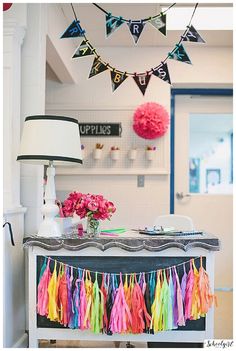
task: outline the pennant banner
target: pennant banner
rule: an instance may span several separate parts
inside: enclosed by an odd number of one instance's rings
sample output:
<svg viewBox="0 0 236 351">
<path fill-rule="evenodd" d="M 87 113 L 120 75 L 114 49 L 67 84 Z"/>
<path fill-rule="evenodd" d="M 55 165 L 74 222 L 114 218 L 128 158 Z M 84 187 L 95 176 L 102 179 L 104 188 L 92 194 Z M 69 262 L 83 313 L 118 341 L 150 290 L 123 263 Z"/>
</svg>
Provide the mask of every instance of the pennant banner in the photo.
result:
<svg viewBox="0 0 236 351">
<path fill-rule="evenodd" d="M 199 270 L 196 266 L 196 261 L 200 257 L 191 259 L 175 266 L 144 273 L 116 273 L 94 272 L 65 264 L 48 257 L 44 257 L 44 261 L 40 271 L 37 289 L 37 313 L 54 322 L 58 322 L 65 327 L 82 330 L 89 330 L 94 333 L 105 333 L 110 335 L 116 333 L 122 334 L 127 333 L 136 334 L 149 333 L 154 334 L 160 331 L 170 330 L 185 326 L 188 320 L 193 321 L 205 316 L 216 301 L 215 295 L 211 291 L 209 277 L 200 259 Z"/>
<path fill-rule="evenodd" d="M 98 59 L 100 58 L 95 58 L 91 69 L 90 71 L 89 78 L 90 78 L 108 69 L 109 68 Z"/>
<path fill-rule="evenodd" d="M 113 92 L 123 83 L 128 76 L 126 73 L 117 71 L 111 71 L 110 74 L 111 72 L 112 89 Z"/>
<path fill-rule="evenodd" d="M 116 18 L 118 17 L 114 17 L 110 14 L 107 14 L 106 17 L 106 33 L 107 37 L 108 37 L 118 29 L 124 22 L 122 19 L 122 17 Z"/>
<path fill-rule="evenodd" d="M 127 23 L 131 34 L 134 40 L 134 41 L 136 45 L 142 32 L 144 28 L 145 23 L 142 21 L 129 21 L 129 23 Z"/>
<path fill-rule="evenodd" d="M 85 32 L 86 31 L 82 29 L 79 23 L 81 22 L 77 20 L 74 20 L 71 24 L 62 35 L 61 38 L 71 38 L 80 37 L 84 36 Z"/>
<path fill-rule="evenodd" d="M 130 23 L 138 24 L 143 22 L 143 26 L 138 26 L 142 28 L 140 31 L 139 29 L 139 33 L 138 37 L 139 37 L 141 33 L 145 24 L 149 22 L 151 24 L 157 29 L 164 35 L 166 36 L 166 14 L 172 7 L 176 5 L 176 3 L 171 4 L 164 12 L 160 12 L 160 13 L 154 16 L 150 16 L 144 19 L 136 20 L 126 19 L 121 16 L 112 16 L 112 14 L 111 13 L 107 13 L 101 6 L 95 3 L 93 3 L 93 5 L 103 12 L 106 13 L 106 33 L 107 37 L 110 35 L 125 22 L 127 23 L 130 28 L 129 22 Z M 133 32 L 134 32 L 132 29 L 130 30 L 133 37 Z M 135 36 L 135 44 L 138 40 Z"/>
<path fill-rule="evenodd" d="M 134 76 L 133 77 L 133 78 L 138 86 L 143 95 L 145 95 L 146 90 L 150 80 L 151 76 L 151 74 L 138 74 Z"/>
<path fill-rule="evenodd" d="M 129 76 L 133 77 L 136 84 L 144 96 L 152 74 L 171 85 L 171 81 L 166 60 L 171 59 L 188 64 L 192 64 L 190 59 L 182 43 L 185 41 L 206 43 L 197 31 L 191 24 L 194 14 L 198 4 L 196 4 L 189 24 L 180 39 L 178 44 L 176 44 L 174 48 L 160 64 L 145 73 L 130 73 L 121 71 L 112 66 L 108 62 L 104 62 L 97 53 L 96 50 L 85 36 L 85 32 L 81 27 L 78 20 L 74 20 L 62 35 L 61 38 L 68 38 L 83 37 L 83 40 L 74 53 L 72 58 L 77 58 L 94 55 L 95 56 L 89 75 L 90 78 L 109 69 L 111 78 L 112 89 L 113 93 Z M 121 17 L 115 17 L 110 14 L 106 14 L 106 32 L 108 37 L 110 35 L 116 30 L 126 21 L 134 41 L 136 45 L 137 43 L 146 23 L 149 22 L 164 35 L 166 35 L 166 14 L 162 13 L 156 16 L 141 20 L 127 20 Z M 94 4 L 95 5 L 101 9 L 98 5 Z M 174 4 L 169 7 L 170 9 Z M 74 11 L 75 19 L 76 15 Z"/>
<path fill-rule="evenodd" d="M 90 46 L 87 40 L 83 40 L 79 47 L 76 50 L 72 58 L 76 58 L 86 56 L 95 54 L 94 53 L 94 49 L 90 47 Z"/>
<path fill-rule="evenodd" d="M 152 74 L 156 76 L 164 81 L 165 81 L 170 84 L 171 84 L 171 82 L 169 74 L 168 67 L 166 63 L 161 63 L 160 65 L 153 70 Z"/>
<path fill-rule="evenodd" d="M 186 34 L 183 38 L 183 41 L 197 42 L 201 43 L 205 43 L 205 41 L 203 39 L 193 26 L 191 25 L 188 30 Z"/>
<path fill-rule="evenodd" d="M 189 64 L 191 64 L 191 62 L 182 44 L 177 44 L 175 48 L 172 52 L 168 54 L 168 58 L 172 59 Z"/>
<path fill-rule="evenodd" d="M 166 14 L 163 14 L 159 17 L 153 18 L 148 22 L 151 24 L 157 29 L 165 36 L 166 36 Z"/>
</svg>

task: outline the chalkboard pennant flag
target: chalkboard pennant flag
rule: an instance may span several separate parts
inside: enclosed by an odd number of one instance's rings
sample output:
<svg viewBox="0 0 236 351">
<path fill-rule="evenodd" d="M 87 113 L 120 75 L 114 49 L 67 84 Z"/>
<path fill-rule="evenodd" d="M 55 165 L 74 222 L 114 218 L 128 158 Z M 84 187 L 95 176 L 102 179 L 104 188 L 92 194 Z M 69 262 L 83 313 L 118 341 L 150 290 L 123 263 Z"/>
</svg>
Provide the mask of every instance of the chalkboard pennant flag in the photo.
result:
<svg viewBox="0 0 236 351">
<path fill-rule="evenodd" d="M 93 62 L 93 63 L 92 67 L 90 71 L 89 78 L 90 78 L 108 69 L 108 67 L 100 61 L 98 57 L 96 57 Z"/>
<path fill-rule="evenodd" d="M 120 27 L 124 22 L 122 18 L 123 17 L 113 17 L 110 12 L 109 14 L 106 15 L 106 33 L 107 37 L 108 37 Z"/>
<path fill-rule="evenodd" d="M 201 43 L 205 43 L 205 41 L 203 39 L 194 27 L 191 25 L 188 29 L 187 33 L 184 35 L 183 40 L 184 41 L 197 42 Z"/>
<path fill-rule="evenodd" d="M 114 92 L 125 80 L 128 76 L 125 72 L 122 72 L 114 70 L 112 71 L 111 72 L 112 89 L 112 92 Z"/>
<path fill-rule="evenodd" d="M 61 38 L 70 38 L 81 37 L 85 34 L 85 30 L 82 29 L 80 25 L 80 21 L 76 20 L 75 19 L 62 35 Z"/>
<path fill-rule="evenodd" d="M 172 59 L 189 64 L 192 64 L 190 59 L 185 50 L 182 44 L 177 44 L 174 50 L 168 54 L 168 58 Z"/>
<path fill-rule="evenodd" d="M 76 58 L 90 55 L 93 55 L 94 51 L 89 45 L 88 41 L 87 40 L 83 40 L 79 47 L 76 50 L 72 58 Z"/>
<path fill-rule="evenodd" d="M 147 73 L 145 74 L 135 74 L 135 76 L 133 76 L 134 81 L 135 81 L 143 95 L 145 95 L 146 90 L 150 80 L 151 76 L 152 75 Z"/>
<path fill-rule="evenodd" d="M 131 21 L 131 20 L 127 23 L 131 34 L 134 40 L 134 41 L 136 45 L 142 32 L 144 28 L 145 23 L 142 20 L 138 21 Z"/>
<path fill-rule="evenodd" d="M 157 29 L 165 36 L 166 36 L 166 14 L 162 14 L 161 16 L 155 18 L 151 18 L 149 22 L 151 24 Z"/>
<path fill-rule="evenodd" d="M 153 74 L 157 77 L 161 79 L 169 84 L 171 84 L 170 77 L 168 69 L 167 63 L 163 63 L 165 62 L 162 63 L 154 69 L 153 70 L 152 74 Z"/>
</svg>

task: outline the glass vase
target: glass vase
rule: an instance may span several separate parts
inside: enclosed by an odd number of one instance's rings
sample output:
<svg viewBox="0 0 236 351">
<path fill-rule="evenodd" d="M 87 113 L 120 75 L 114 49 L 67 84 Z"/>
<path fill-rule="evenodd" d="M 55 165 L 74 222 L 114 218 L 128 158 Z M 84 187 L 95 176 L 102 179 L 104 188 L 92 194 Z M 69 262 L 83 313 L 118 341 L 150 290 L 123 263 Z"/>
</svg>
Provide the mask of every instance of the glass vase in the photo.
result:
<svg viewBox="0 0 236 351">
<path fill-rule="evenodd" d="M 98 237 L 101 231 L 100 227 L 100 223 L 99 220 L 95 219 L 91 217 L 88 217 L 87 220 L 87 237 L 89 238 L 93 238 Z"/>
</svg>

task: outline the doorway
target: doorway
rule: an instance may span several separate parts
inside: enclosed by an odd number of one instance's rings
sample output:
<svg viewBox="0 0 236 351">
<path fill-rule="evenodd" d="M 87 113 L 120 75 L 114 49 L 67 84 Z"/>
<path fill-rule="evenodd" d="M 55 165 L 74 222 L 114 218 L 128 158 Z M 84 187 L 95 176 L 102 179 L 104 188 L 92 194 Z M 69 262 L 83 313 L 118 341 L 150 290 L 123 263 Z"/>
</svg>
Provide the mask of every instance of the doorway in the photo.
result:
<svg viewBox="0 0 236 351">
<path fill-rule="evenodd" d="M 233 129 L 233 91 L 229 89 L 173 89 L 171 105 L 171 150 L 170 213 L 186 215 L 192 218 L 196 229 L 205 231 L 215 235 L 220 239 L 221 249 L 216 255 L 215 270 L 215 290 L 221 292 L 232 292 L 233 256 L 232 244 L 233 240 Z M 225 305 L 228 298 L 224 297 Z M 227 310 L 232 312 L 231 307 Z"/>
</svg>

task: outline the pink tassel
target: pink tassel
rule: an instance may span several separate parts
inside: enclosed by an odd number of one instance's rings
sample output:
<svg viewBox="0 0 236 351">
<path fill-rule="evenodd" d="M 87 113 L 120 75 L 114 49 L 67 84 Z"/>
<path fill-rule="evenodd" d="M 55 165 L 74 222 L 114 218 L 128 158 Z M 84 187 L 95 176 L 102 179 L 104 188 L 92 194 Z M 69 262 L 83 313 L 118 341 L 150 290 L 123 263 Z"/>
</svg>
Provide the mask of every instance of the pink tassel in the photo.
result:
<svg viewBox="0 0 236 351">
<path fill-rule="evenodd" d="M 87 307 L 86 294 L 85 285 L 84 276 L 84 272 L 86 271 L 83 271 L 83 272 L 80 289 L 80 314 L 79 312 L 80 320 L 80 328 L 81 330 L 88 329 L 89 327 L 89 325 L 84 326 L 84 321 Z"/>
<path fill-rule="evenodd" d="M 130 311 L 125 299 L 124 290 L 122 279 L 122 275 L 120 272 L 120 283 L 115 299 L 111 312 L 110 321 L 110 330 L 114 333 L 120 333 L 127 332 L 128 328 L 127 317 L 128 317 L 129 322 L 132 323 L 132 320 Z"/>
<path fill-rule="evenodd" d="M 49 266 L 50 262 L 50 258 L 48 258 L 48 260 L 46 268 L 38 285 L 38 290 L 37 288 L 38 293 L 37 312 L 39 315 L 43 316 L 47 316 L 48 314 L 48 302 L 49 298 L 48 291 L 48 285 L 52 274 L 51 274 Z"/>
<path fill-rule="evenodd" d="M 180 326 L 185 326 L 185 321 L 183 307 L 183 302 L 182 297 L 181 288 L 178 275 L 176 269 L 176 267 L 174 267 L 175 277 L 176 277 L 177 293 L 177 305 L 178 315 L 177 324 Z"/>
<path fill-rule="evenodd" d="M 191 311 L 192 299 L 192 295 L 194 280 L 194 274 L 192 266 L 192 259 L 190 262 L 190 269 L 187 276 L 186 292 L 185 297 L 185 320 L 190 319 L 191 317 Z"/>
</svg>

